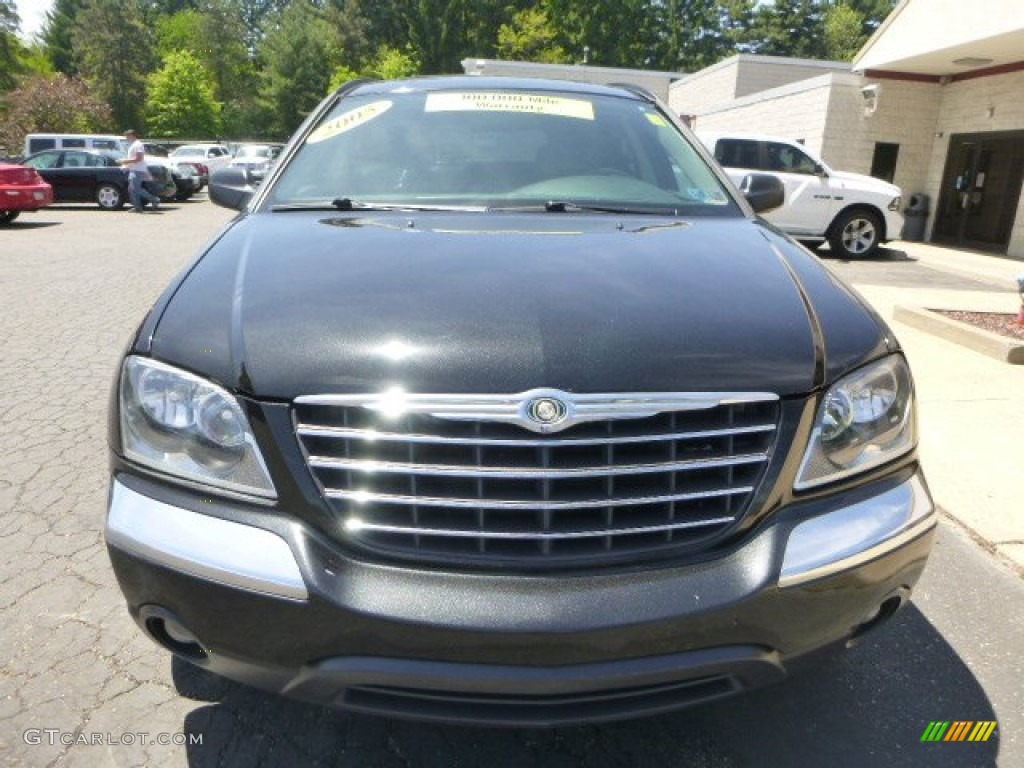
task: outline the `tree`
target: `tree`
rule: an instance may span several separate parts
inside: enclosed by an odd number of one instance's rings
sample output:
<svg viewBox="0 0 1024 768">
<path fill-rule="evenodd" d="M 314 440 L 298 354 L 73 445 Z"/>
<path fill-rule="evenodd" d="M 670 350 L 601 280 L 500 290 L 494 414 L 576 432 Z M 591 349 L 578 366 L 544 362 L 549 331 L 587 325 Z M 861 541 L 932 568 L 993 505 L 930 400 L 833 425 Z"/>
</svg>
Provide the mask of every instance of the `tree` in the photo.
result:
<svg viewBox="0 0 1024 768">
<path fill-rule="evenodd" d="M 154 65 L 154 36 L 145 22 L 139 0 L 88 0 L 77 16 L 72 36 L 76 61 L 81 73 L 111 107 L 115 119 L 121 127 L 139 124 L 145 99 L 146 77 Z"/>
<path fill-rule="evenodd" d="M 20 21 L 13 0 L 0 0 L 0 92 L 8 91 L 14 88 L 16 84 L 15 75 L 20 69 L 20 56 L 21 48 L 17 35 L 20 25 Z"/>
<path fill-rule="evenodd" d="M 419 73 L 419 63 L 412 54 L 385 45 L 380 48 L 373 60 L 364 72 L 365 76 L 386 80 L 399 79 L 413 76 Z"/>
<path fill-rule="evenodd" d="M 159 18 L 156 23 L 157 50 L 162 59 L 172 52 L 189 51 L 203 64 L 210 76 L 216 98 L 224 102 L 240 91 L 252 88 L 254 75 L 250 58 L 244 44 L 245 31 L 234 0 L 208 0 L 200 10 L 190 9 Z"/>
<path fill-rule="evenodd" d="M 84 5 L 85 0 L 55 0 L 53 7 L 46 13 L 46 21 L 41 35 L 48 57 L 57 71 L 69 75 L 74 75 L 78 73 L 74 55 L 72 37 L 77 15 Z"/>
<path fill-rule="evenodd" d="M 80 79 L 58 74 L 48 77 L 38 76 L 27 79 L 21 86 L 6 96 L 7 110 L 0 127 L 0 145 L 5 146 L 9 152 L 19 150 L 26 134 L 35 132 L 78 133 L 97 132 L 110 129 L 111 113 L 109 107 L 93 94 L 87 84 Z"/>
<path fill-rule="evenodd" d="M 754 43 L 752 52 L 760 54 L 824 59 L 826 51 L 822 6 L 813 0 L 774 0 L 774 4 L 757 6 L 749 34 Z"/>
<path fill-rule="evenodd" d="M 711 65 L 732 52 L 734 46 L 726 35 L 721 3 L 717 0 L 658 0 L 652 3 L 652 11 L 649 15 L 652 38 L 655 42 L 652 59 L 648 64 L 654 68 L 673 71 L 692 71 Z"/>
<path fill-rule="evenodd" d="M 146 106 L 148 132 L 155 137 L 179 137 L 214 138 L 219 135 L 221 104 L 214 99 L 213 89 L 208 73 L 200 61 L 189 51 L 179 51 L 168 54 L 164 59 L 164 66 L 148 78 L 148 96 Z"/>
<path fill-rule="evenodd" d="M 497 35 L 497 52 L 500 57 L 505 59 L 533 61 L 547 63 L 567 63 L 569 59 L 566 53 L 557 42 L 558 31 L 544 10 L 538 6 L 517 11 L 510 22 L 500 26 Z"/>
<path fill-rule="evenodd" d="M 341 65 L 335 69 L 330 82 L 328 91 L 332 91 L 349 81 L 362 77 L 368 77 L 385 80 L 399 79 L 414 76 L 419 72 L 419 62 L 410 54 L 385 45 L 380 48 L 375 57 L 360 70 L 356 70 L 347 65 Z"/>
<path fill-rule="evenodd" d="M 275 18 L 260 49 L 265 62 L 259 96 L 272 117 L 272 131 L 281 137 L 290 134 L 327 93 L 332 74 L 340 62 L 340 53 L 337 49 L 335 30 L 325 21 L 322 11 L 305 0 L 298 0 Z"/>
<path fill-rule="evenodd" d="M 826 9 L 823 19 L 826 43 L 826 54 L 829 59 L 847 61 L 852 60 L 856 54 L 863 46 L 868 36 L 864 31 L 864 16 L 851 6 L 841 2 Z"/>
<path fill-rule="evenodd" d="M 589 63 L 602 66 L 645 67 L 653 60 L 656 41 L 652 39 L 651 0 L 542 0 L 540 5 L 559 31 L 557 42 L 566 52 L 570 61 L 582 62 L 585 54 Z"/>
</svg>

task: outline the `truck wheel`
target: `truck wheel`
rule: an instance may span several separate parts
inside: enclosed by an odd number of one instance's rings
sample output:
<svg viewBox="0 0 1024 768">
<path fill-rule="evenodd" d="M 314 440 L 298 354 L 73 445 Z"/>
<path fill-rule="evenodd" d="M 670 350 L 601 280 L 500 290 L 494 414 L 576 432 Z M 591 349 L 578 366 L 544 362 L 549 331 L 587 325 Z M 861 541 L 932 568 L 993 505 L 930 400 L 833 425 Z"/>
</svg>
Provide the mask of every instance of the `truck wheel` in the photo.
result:
<svg viewBox="0 0 1024 768">
<path fill-rule="evenodd" d="M 0 211 L 0 226 L 4 226 L 14 221 L 19 215 L 20 211 Z"/>
<path fill-rule="evenodd" d="M 874 254 L 880 242 L 882 224 L 877 214 L 865 209 L 854 209 L 844 212 L 833 222 L 828 239 L 833 253 L 844 259 L 852 259 L 863 258 Z"/>
<path fill-rule="evenodd" d="M 118 210 L 122 208 L 124 204 L 124 192 L 117 185 L 110 183 L 99 184 L 96 190 L 95 197 L 97 203 L 103 210 Z"/>
</svg>

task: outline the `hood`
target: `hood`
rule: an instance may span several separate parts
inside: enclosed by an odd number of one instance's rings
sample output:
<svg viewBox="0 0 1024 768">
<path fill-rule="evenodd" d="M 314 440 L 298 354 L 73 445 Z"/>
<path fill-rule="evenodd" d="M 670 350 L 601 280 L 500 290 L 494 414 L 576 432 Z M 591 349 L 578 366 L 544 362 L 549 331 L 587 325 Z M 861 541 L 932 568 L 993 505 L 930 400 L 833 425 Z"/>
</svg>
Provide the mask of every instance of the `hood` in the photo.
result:
<svg viewBox="0 0 1024 768">
<path fill-rule="evenodd" d="M 376 392 L 393 388 L 426 393 L 514 393 L 545 386 L 576 392 L 766 391 L 786 395 L 810 391 L 821 373 L 820 332 L 794 270 L 769 244 L 776 236 L 757 223 L 743 218 L 689 220 L 585 214 L 384 213 L 369 215 L 296 211 L 254 214 L 238 219 L 194 266 L 167 303 L 151 339 L 151 353 L 158 358 L 198 372 L 239 391 L 262 398 L 287 399 L 304 394 Z M 853 298 L 835 291 L 835 299 L 853 304 Z M 858 304 L 853 311 L 873 322 Z M 872 324 L 874 345 L 881 334 Z"/>
<path fill-rule="evenodd" d="M 901 189 L 897 186 L 870 176 L 842 171 L 836 171 L 829 169 L 830 180 L 842 182 L 844 187 L 848 189 L 859 189 L 893 197 L 901 196 Z"/>
</svg>

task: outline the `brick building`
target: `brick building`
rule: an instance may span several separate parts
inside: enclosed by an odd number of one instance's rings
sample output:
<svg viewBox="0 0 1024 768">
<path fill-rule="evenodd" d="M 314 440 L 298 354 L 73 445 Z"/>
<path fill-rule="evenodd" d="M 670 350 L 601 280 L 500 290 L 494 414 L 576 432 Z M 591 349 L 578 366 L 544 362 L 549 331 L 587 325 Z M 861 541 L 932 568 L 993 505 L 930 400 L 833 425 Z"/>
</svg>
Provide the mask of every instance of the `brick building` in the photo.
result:
<svg viewBox="0 0 1024 768">
<path fill-rule="evenodd" d="M 698 130 L 717 132 L 733 130 L 758 131 L 800 140 L 837 168 L 887 178 L 903 188 L 905 195 L 923 191 L 932 199 L 926 237 L 935 242 L 996 251 L 1024 260 L 1024 198 L 1020 195 L 1024 170 L 1024 15 L 1021 0 L 902 0 L 852 63 L 788 59 L 740 54 L 676 81 L 669 88 L 669 104 L 677 113 L 692 116 Z"/>
</svg>

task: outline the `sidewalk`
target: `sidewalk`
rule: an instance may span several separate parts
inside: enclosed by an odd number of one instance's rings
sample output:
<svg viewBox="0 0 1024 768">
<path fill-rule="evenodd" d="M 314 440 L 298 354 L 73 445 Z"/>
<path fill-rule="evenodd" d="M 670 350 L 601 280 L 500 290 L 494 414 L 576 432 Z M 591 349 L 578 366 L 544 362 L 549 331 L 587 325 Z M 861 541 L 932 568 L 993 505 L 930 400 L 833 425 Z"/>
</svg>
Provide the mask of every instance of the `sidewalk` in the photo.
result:
<svg viewBox="0 0 1024 768">
<path fill-rule="evenodd" d="M 965 290 L 889 287 L 855 283 L 856 288 L 890 324 L 905 349 L 915 377 L 919 408 L 920 457 L 936 503 L 946 515 L 952 518 L 1024 574 L 1024 366 L 1005 363 L 893 320 L 893 308 L 896 304 L 932 308 L 967 309 L 1016 313 L 1019 306 L 1015 276 L 1024 273 L 1024 261 L 917 243 L 893 242 L 888 247 L 904 252 L 923 266 L 965 279 Z M 991 290 L 977 290 L 979 280 L 995 283 Z"/>
</svg>

